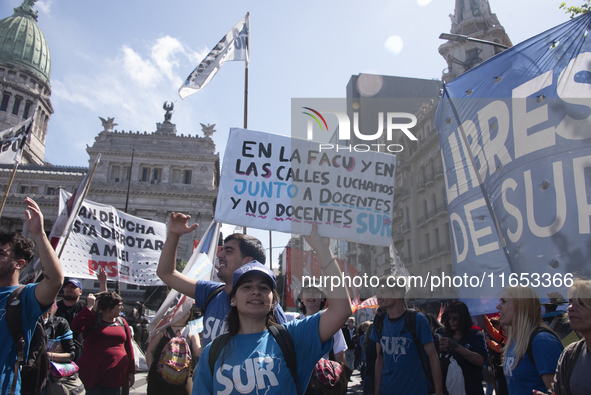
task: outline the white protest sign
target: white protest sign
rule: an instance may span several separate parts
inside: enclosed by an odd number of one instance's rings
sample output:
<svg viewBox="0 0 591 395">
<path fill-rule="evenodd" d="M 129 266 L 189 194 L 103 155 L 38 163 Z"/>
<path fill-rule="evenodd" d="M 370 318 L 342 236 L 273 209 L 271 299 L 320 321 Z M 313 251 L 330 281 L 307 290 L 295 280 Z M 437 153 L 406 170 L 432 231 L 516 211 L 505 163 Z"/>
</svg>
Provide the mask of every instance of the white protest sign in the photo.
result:
<svg viewBox="0 0 591 395">
<path fill-rule="evenodd" d="M 125 213 L 110 206 L 84 200 L 60 258 L 64 275 L 70 277 L 95 279 L 100 267 L 104 267 L 109 280 L 118 280 L 124 283 L 140 285 L 163 285 L 156 272 L 158 262 L 166 236 L 166 225 L 159 222 L 142 219 Z M 67 202 L 71 194 L 60 189 L 60 207 Z"/>
<path fill-rule="evenodd" d="M 334 145 L 292 138 L 284 136 L 235 128 L 231 129 L 223 162 L 215 219 L 218 222 L 297 234 L 309 234 L 312 223 L 316 222 L 322 235 L 354 242 L 384 246 L 390 246 L 396 157 L 392 155 L 370 151 L 358 152 L 342 147 L 337 151 Z"/>
</svg>

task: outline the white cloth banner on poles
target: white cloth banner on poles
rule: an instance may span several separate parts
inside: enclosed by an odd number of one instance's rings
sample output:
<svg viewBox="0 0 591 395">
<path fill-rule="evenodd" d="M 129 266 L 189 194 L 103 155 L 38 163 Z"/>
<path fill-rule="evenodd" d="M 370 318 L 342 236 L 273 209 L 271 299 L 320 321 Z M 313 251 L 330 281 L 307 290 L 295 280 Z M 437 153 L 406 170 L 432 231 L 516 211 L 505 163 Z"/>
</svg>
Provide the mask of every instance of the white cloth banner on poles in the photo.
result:
<svg viewBox="0 0 591 395">
<path fill-rule="evenodd" d="M 206 230 L 200 242 L 197 246 L 182 273 L 191 278 L 198 280 L 210 280 L 212 277 L 213 264 L 217 251 L 217 247 L 219 236 L 220 224 L 212 221 Z M 150 334 L 150 338 L 159 332 L 178 321 L 186 315 L 192 307 L 195 300 L 172 289 L 168 294 L 165 300 L 158 311 L 152 319 L 148 327 Z"/>
<path fill-rule="evenodd" d="M 310 234 L 312 223 L 317 222 L 321 235 L 353 242 L 382 246 L 390 246 L 392 223 L 392 204 L 394 191 L 396 156 L 372 151 L 361 152 L 349 151 L 344 148 L 328 150 L 319 147 L 329 145 L 316 142 L 249 130 L 235 128 L 230 130 L 223 163 L 215 217 L 217 222 L 296 234 Z"/>
<path fill-rule="evenodd" d="M 20 162 L 22 151 L 26 143 L 26 139 L 29 137 L 33 121 L 33 116 L 15 126 L 0 132 L 0 164 L 14 164 Z"/>
<path fill-rule="evenodd" d="M 142 219 L 123 212 L 110 206 L 84 200 L 60 258 L 64 275 L 70 277 L 95 279 L 100 267 L 105 267 L 108 279 L 130 284 L 150 286 L 163 284 L 156 274 L 158 262 L 166 236 L 166 225 L 159 222 Z M 60 189 L 60 211 L 72 194 Z"/>
<path fill-rule="evenodd" d="M 226 61 L 245 61 L 247 68 L 249 63 L 249 12 L 245 17 L 240 20 L 219 42 L 186 79 L 186 80 L 179 90 L 179 96 L 183 99 L 205 87 L 210 80 L 214 77 L 221 67 Z"/>
</svg>

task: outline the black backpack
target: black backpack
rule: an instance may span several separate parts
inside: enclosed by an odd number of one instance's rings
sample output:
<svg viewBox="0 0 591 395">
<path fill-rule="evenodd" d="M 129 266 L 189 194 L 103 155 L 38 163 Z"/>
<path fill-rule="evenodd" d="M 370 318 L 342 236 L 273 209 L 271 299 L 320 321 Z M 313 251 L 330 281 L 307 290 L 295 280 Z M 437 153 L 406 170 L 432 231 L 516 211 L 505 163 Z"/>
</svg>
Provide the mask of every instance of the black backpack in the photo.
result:
<svg viewBox="0 0 591 395">
<path fill-rule="evenodd" d="M 294 345 L 290 335 L 283 325 L 276 325 L 268 328 L 268 329 L 278 344 L 283 354 L 287 365 L 294 380 L 296 387 L 297 395 L 302 395 L 302 390 L 299 381 L 299 377 L 297 371 L 297 364 Z M 214 374 L 215 362 L 218 360 L 225 345 L 230 339 L 230 333 L 226 333 L 219 336 L 212 341 L 209 352 L 209 366 L 213 377 Z"/>
<path fill-rule="evenodd" d="M 405 313 L 405 329 L 410 332 L 414 343 L 417 350 L 423 371 L 428 380 L 428 389 L 430 394 L 435 393 L 434 381 L 432 375 L 431 366 L 429 362 L 425 363 L 424 357 L 423 355 L 424 351 L 421 346 L 421 344 L 417 336 L 416 327 L 416 317 L 418 313 L 415 309 L 407 309 Z M 373 330 L 376 331 L 378 338 L 381 339 L 382 332 L 386 315 L 386 313 L 380 313 L 374 319 L 374 323 Z M 439 340 L 438 336 L 433 335 L 434 343 L 437 351 L 439 348 Z"/>
<path fill-rule="evenodd" d="M 14 375 L 10 394 L 15 394 L 17 378 L 16 374 L 20 371 L 21 381 L 21 395 L 35 394 L 39 394 L 45 385 L 49 368 L 49 360 L 46 347 L 47 341 L 44 328 L 40 319 L 37 323 L 30 341 L 28 354 L 25 359 L 24 352 L 24 332 L 22 326 L 21 295 L 25 286 L 20 286 L 12 292 L 7 301 L 6 308 L 6 321 L 13 340 L 16 345 L 17 353 L 17 358 L 15 365 Z"/>
</svg>

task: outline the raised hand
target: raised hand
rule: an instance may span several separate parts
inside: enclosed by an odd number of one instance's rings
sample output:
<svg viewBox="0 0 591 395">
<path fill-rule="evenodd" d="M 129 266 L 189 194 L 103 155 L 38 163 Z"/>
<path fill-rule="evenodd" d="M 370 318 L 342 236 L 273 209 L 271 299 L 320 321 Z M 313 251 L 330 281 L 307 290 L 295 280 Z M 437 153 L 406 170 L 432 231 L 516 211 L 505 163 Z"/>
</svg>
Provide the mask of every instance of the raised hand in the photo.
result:
<svg viewBox="0 0 591 395">
<path fill-rule="evenodd" d="M 180 236 L 188 233 L 196 229 L 199 225 L 196 223 L 190 226 L 187 225 L 189 220 L 192 216 L 181 214 L 183 213 L 178 213 L 172 212 L 168 224 L 168 233 L 173 234 Z"/>
<path fill-rule="evenodd" d="M 25 210 L 26 226 L 28 231 L 33 235 L 38 235 L 44 233 L 43 222 L 43 216 L 40 209 L 35 201 L 28 197 L 26 197 L 25 202 L 27 205 L 27 209 Z"/>
</svg>

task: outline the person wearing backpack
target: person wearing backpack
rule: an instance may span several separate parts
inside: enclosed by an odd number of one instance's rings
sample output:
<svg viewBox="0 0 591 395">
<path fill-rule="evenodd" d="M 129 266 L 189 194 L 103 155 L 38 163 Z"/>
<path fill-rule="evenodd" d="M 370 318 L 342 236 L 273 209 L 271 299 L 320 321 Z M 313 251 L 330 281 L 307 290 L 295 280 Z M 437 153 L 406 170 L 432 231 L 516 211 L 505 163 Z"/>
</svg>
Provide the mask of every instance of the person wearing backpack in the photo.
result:
<svg viewBox="0 0 591 395">
<path fill-rule="evenodd" d="M 430 391 L 431 387 L 437 395 L 442 395 L 442 387 L 441 372 L 437 350 L 435 348 L 429 324 L 424 315 L 413 310 L 407 310 L 405 300 L 406 289 L 399 285 L 404 278 L 393 275 L 387 275 L 380 278 L 377 293 L 378 306 L 387 312 L 384 316 L 380 314 L 375 317 L 371 338 L 376 344 L 376 358 L 374 376 L 374 395 L 391 394 L 394 390 L 398 393 L 408 395 L 427 395 Z"/>
<path fill-rule="evenodd" d="M 87 395 L 120 395 L 121 388 L 134 385 L 135 378 L 135 370 L 134 355 L 130 331 L 126 320 L 120 315 L 123 304 L 122 298 L 116 292 L 103 292 L 96 295 L 89 294 L 87 298 L 87 306 L 74 318 L 71 329 L 82 333 L 84 338 L 83 351 L 78 363 L 80 377 L 85 386 Z"/>
<path fill-rule="evenodd" d="M 191 333 L 188 324 L 191 320 L 192 309 L 176 323 L 153 336 L 147 349 L 146 359 L 149 370 L 147 380 L 147 395 L 165 394 L 170 395 L 187 395 L 191 393 L 193 384 L 192 373 L 201 352 L 201 346 L 199 336 Z M 176 348 L 178 352 L 172 359 L 168 354 Z M 166 372 L 167 368 L 173 373 L 171 378 Z"/>
<path fill-rule="evenodd" d="M 498 306 L 500 324 L 503 328 L 508 327 L 508 331 L 505 346 L 503 350 L 503 367 L 510 395 L 531 394 L 533 390 L 545 392 L 552 384 L 558 360 L 563 348 L 560 339 L 543 323 L 541 311 L 541 303 L 535 291 L 530 287 L 516 286 L 518 287 L 506 287 L 503 291 Z"/>
<path fill-rule="evenodd" d="M 343 283 L 327 292 L 329 308 L 302 320 L 294 320 L 282 325 L 276 325 L 273 305 L 280 300 L 276 288 L 276 281 L 274 273 L 259 262 L 253 261 L 239 268 L 234 272 L 231 291 L 229 297 L 231 310 L 227 320 L 229 332 L 217 338 L 204 348 L 197 369 L 193 394 L 209 394 L 220 393 L 231 394 L 302 395 L 316 364 L 332 348 L 332 338 L 352 312 L 349 294 Z M 317 226 L 313 224 L 312 235 L 305 237 L 309 245 L 316 251 L 323 274 L 340 278 L 341 272 L 331 252 L 328 239 L 318 235 Z"/>
<path fill-rule="evenodd" d="M 195 300 L 195 306 L 203 310 L 203 320 L 202 345 L 205 346 L 218 336 L 227 332 L 226 317 L 229 312 L 228 295 L 232 288 L 232 278 L 234 271 L 243 265 L 255 260 L 264 264 L 266 259 L 265 251 L 260 240 L 250 235 L 235 233 L 227 236 L 221 249 L 217 254 L 219 265 L 217 274 L 222 282 L 199 280 L 186 276 L 175 269 L 177 247 L 181 236 L 191 232 L 197 228 L 198 224 L 188 225 L 189 215 L 172 212 L 169 219 L 167 237 L 158 263 L 157 274 L 162 281 L 171 288 Z M 274 307 L 278 323 L 286 322 L 284 312 L 279 304 Z"/>
<path fill-rule="evenodd" d="M 73 361 L 76 351 L 76 347 L 74 343 L 73 333 L 66 319 L 62 317 L 55 316 L 58 307 L 55 301 L 52 306 L 42 317 L 44 330 L 47 340 L 47 352 L 50 362 L 48 379 L 42 395 L 84 395 L 85 391 L 84 386 L 79 377 L 78 372 L 78 367 Z"/>
<path fill-rule="evenodd" d="M 482 331 L 473 328 L 471 317 L 467 306 L 462 302 L 455 302 L 446 306 L 441 318 L 445 328 L 445 334 L 440 343 L 440 350 L 443 355 L 441 359 L 442 360 L 443 382 L 445 388 L 446 378 L 446 374 L 449 361 L 453 358 L 457 363 L 461 369 L 457 372 L 462 375 L 464 384 L 465 394 L 476 395 L 485 395 L 482 384 L 483 380 L 483 367 L 488 357 L 485 339 Z M 450 388 L 446 388 L 447 392 L 451 394 Z"/>
<path fill-rule="evenodd" d="M 0 393 L 5 394 L 13 393 L 21 394 L 22 374 L 15 374 L 22 366 L 26 367 L 29 362 L 36 363 L 36 357 L 29 354 L 29 344 L 42 313 L 51 306 L 63 283 L 63 277 L 60 263 L 46 236 L 43 225 L 43 216 L 37 204 L 31 199 L 27 197 L 25 201 L 25 225 L 34 242 L 18 233 L 0 233 L 0 337 L 1 341 L 0 346 Z M 38 283 L 20 286 L 18 281 L 20 273 L 30 262 L 34 255 L 35 244 L 37 247 L 42 267 L 43 280 Z M 37 382 L 42 384 L 47 374 L 47 370 L 38 372 L 43 375 Z M 11 306 L 19 306 L 11 313 L 8 307 L 9 301 Z M 20 319 L 8 318 L 14 314 L 20 315 Z M 27 384 L 34 381 L 25 377 Z"/>
</svg>

